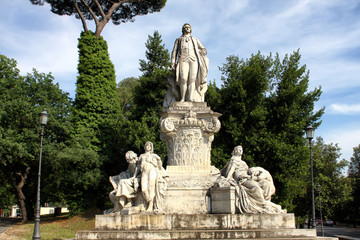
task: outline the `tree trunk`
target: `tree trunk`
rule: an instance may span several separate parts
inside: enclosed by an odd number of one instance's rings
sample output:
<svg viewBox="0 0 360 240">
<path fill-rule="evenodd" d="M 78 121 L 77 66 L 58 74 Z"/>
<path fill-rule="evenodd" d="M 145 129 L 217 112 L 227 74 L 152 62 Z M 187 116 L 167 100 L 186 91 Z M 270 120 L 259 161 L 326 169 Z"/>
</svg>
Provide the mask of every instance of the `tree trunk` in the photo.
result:
<svg viewBox="0 0 360 240">
<path fill-rule="evenodd" d="M 17 190 L 16 194 L 18 198 L 20 207 L 22 214 L 22 222 L 24 223 L 28 222 L 27 212 L 25 202 L 25 196 L 22 191 L 22 188 L 20 188 L 16 187 L 16 192 Z"/>
<path fill-rule="evenodd" d="M 28 167 L 25 172 L 26 173 L 22 174 L 18 172 L 13 175 L 12 180 L 13 186 L 15 190 L 16 197 L 18 198 L 19 203 L 22 214 L 22 222 L 24 223 L 28 222 L 27 210 L 26 208 L 25 199 L 26 199 L 22 189 L 24 185 L 30 170 L 30 167 Z"/>
<path fill-rule="evenodd" d="M 96 26 L 95 36 L 98 38 L 100 37 L 101 33 L 103 30 L 105 26 L 108 22 L 109 21 L 104 21 L 104 20 L 100 22 Z"/>
</svg>

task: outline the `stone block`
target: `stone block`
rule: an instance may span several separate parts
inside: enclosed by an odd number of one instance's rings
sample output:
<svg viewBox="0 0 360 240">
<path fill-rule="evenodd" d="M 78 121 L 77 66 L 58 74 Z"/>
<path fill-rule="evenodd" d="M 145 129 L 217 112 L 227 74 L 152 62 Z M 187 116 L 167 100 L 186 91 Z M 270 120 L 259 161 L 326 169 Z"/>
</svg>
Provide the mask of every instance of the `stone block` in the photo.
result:
<svg viewBox="0 0 360 240">
<path fill-rule="evenodd" d="M 214 213 L 222 213 L 235 214 L 236 209 L 235 206 L 235 187 L 220 187 L 218 188 L 212 188 L 210 189 L 211 201 L 211 212 Z"/>
<path fill-rule="evenodd" d="M 214 183 L 218 175 L 210 175 L 209 172 L 200 174 L 196 174 L 192 171 L 185 172 L 179 171 L 170 171 L 169 176 L 168 187 L 164 198 L 163 205 L 162 209 L 164 213 L 169 214 L 205 214 L 210 213 L 211 206 L 209 194 L 209 189 Z M 175 169 L 178 170 L 183 167 L 174 166 Z"/>
</svg>

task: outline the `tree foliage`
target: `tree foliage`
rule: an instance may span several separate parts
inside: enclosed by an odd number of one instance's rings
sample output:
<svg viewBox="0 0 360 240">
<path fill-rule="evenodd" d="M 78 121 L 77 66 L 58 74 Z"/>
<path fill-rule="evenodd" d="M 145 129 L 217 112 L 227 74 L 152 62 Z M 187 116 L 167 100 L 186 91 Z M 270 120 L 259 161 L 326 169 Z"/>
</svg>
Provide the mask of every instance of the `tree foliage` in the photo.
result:
<svg viewBox="0 0 360 240">
<path fill-rule="evenodd" d="M 120 106 L 120 110 L 124 115 L 128 117 L 132 112 L 134 112 L 135 105 L 134 100 L 134 93 L 139 84 L 139 80 L 138 78 L 130 77 L 132 78 L 128 78 L 124 79 L 117 84 L 117 90 L 119 101 Z"/>
<path fill-rule="evenodd" d="M 329 218 L 334 219 L 336 211 L 345 201 L 351 198 L 352 189 L 351 180 L 343 175 L 343 170 L 349 165 L 344 159 L 340 159 L 340 147 L 336 144 L 331 143 L 329 144 L 325 144 L 323 138 L 318 137 L 314 145 L 313 150 L 315 192 L 317 190 L 316 203 L 319 210 L 319 200 L 318 191 L 320 190 L 322 209 L 324 220 Z M 307 191 L 310 193 L 310 183 Z M 308 199 L 310 199 L 310 194 L 308 194 Z M 310 175 L 308 175 L 308 179 L 310 179 Z M 309 206 L 311 206 L 309 201 Z"/>
<path fill-rule="evenodd" d="M 223 85 L 219 89 L 214 83 L 210 84 L 206 99 L 213 110 L 224 114 L 221 118 L 222 129 L 215 137 L 212 153 L 212 161 L 217 167 L 222 167 L 229 158 L 233 147 L 240 144 L 244 147 L 244 159 L 251 166 L 261 166 L 271 172 L 278 190 L 274 199 L 290 211 L 295 209 L 297 199 L 305 194 L 306 190 L 303 179 L 307 171 L 308 150 L 305 145 L 304 128 L 310 123 L 317 127 L 320 123 L 320 118 L 325 109 L 314 112 L 314 104 L 319 98 L 321 94 L 321 89 L 308 90 L 309 75 L 305 66 L 300 66 L 300 54 L 298 50 L 289 56 L 287 54 L 281 62 L 278 55 L 263 56 L 260 52 L 245 60 L 235 56 L 229 56 L 226 61 L 220 69 L 223 75 L 222 79 Z"/>
<path fill-rule="evenodd" d="M 94 206 L 98 197 L 100 183 L 103 178 L 101 170 L 101 155 L 93 149 L 90 139 L 96 138 L 93 131 L 86 131 L 74 135 L 70 113 L 73 109 L 71 99 L 60 89 L 58 84 L 53 84 L 54 78 L 49 74 L 40 73 L 35 70 L 30 74 L 22 77 L 16 67 L 16 61 L 0 55 L 0 98 L 5 101 L 0 101 L 0 182 L 5 186 L 0 193 L 2 201 L 7 199 L 6 205 L 14 202 L 10 196 L 15 196 L 22 211 L 24 221 L 32 218 L 36 200 L 37 177 L 39 160 L 40 136 L 39 114 L 45 107 L 50 115 L 49 120 L 45 128 L 42 159 L 41 198 L 41 203 L 57 203 L 68 206 L 74 213 Z"/>
<path fill-rule="evenodd" d="M 153 36 L 148 35 L 148 39 L 145 45 L 147 50 L 145 51 L 146 60 L 140 60 L 140 68 L 138 68 L 142 71 L 142 75 L 140 78 L 140 83 L 135 89 L 134 101 L 136 106 L 134 113 L 134 118 L 138 119 L 145 113 L 156 112 L 158 115 L 162 110 L 162 106 L 164 98 L 167 88 L 166 79 L 170 72 L 170 56 L 168 51 L 165 46 L 162 42 L 161 36 L 158 31 L 155 31 Z"/>
<path fill-rule="evenodd" d="M 358 146 L 353 148 L 353 155 L 350 159 L 350 165 L 348 171 L 349 176 L 351 177 L 355 177 L 360 178 L 360 143 Z"/>
<path fill-rule="evenodd" d="M 349 223 L 354 225 L 354 227 L 360 223 L 360 167 L 359 169 L 360 163 L 360 145 L 353 148 L 353 155 L 350 159 L 349 169 L 348 170 L 349 180 L 352 184 L 352 196 L 343 203 L 341 207 L 338 208 L 336 212 L 339 219 L 344 222 Z"/>
<path fill-rule="evenodd" d="M 104 175 L 101 168 L 103 163 L 101 155 L 96 151 L 89 147 L 89 136 L 76 135 L 64 143 L 54 146 L 44 145 L 44 160 L 43 171 L 49 173 L 44 179 L 42 198 L 46 199 L 46 201 L 61 206 L 65 205 L 70 209 L 72 214 L 76 214 L 90 208 L 96 208 L 97 203 L 106 197 L 102 196 L 104 187 L 100 185 L 104 183 Z"/>
<path fill-rule="evenodd" d="M 103 132 L 101 128 L 106 128 L 116 119 L 119 109 L 116 87 L 115 71 L 112 63 L 109 57 L 107 49 L 107 43 L 101 37 L 97 38 L 90 32 L 83 32 L 79 40 L 79 60 L 78 69 L 79 75 L 77 79 L 76 97 L 75 99 L 74 122 L 76 125 L 76 131 L 94 131 L 97 137 L 94 141 L 95 146 L 97 141 L 100 142 L 105 138 L 107 131 Z"/>
<path fill-rule="evenodd" d="M 118 92 L 124 92 L 128 90 L 134 90 L 132 97 L 131 107 L 128 112 L 124 112 L 125 119 L 123 125 L 119 126 L 117 134 L 122 136 L 121 141 L 126 148 L 122 150 L 120 155 L 125 154 L 125 151 L 132 150 L 138 153 L 144 152 L 143 147 L 146 141 L 152 141 L 156 152 L 162 159 L 165 163 L 166 151 L 166 144 L 160 140 L 160 119 L 159 115 L 162 110 L 162 104 L 167 89 L 166 80 L 170 70 L 169 53 L 162 41 L 161 36 L 156 30 L 152 36 L 149 35 L 146 44 L 146 53 L 145 51 L 146 60 L 140 60 L 140 70 L 143 72 L 138 81 L 132 80 L 130 81 L 137 84 L 130 88 L 125 84 L 118 85 Z"/>
<path fill-rule="evenodd" d="M 45 107 L 50 115 L 50 120 L 46 128 L 44 139 L 44 146 L 49 146 L 49 148 L 54 148 L 60 143 L 69 138 L 69 123 L 68 119 L 71 107 L 71 102 L 67 94 L 60 89 L 58 84 L 53 83 L 54 78 L 49 74 L 40 73 L 35 70 L 26 76 L 20 76 L 19 71 L 16 67 L 16 61 L 0 54 L 0 99 L 3 99 L 0 103 L 0 175 L 2 175 L 1 181 L 7 186 L 11 185 L 20 205 L 23 215 L 23 220 L 27 221 L 31 214 L 32 207 L 35 202 L 40 138 L 39 137 L 40 128 L 38 115 Z M 46 153 L 43 158 L 46 162 Z"/>
<path fill-rule="evenodd" d="M 111 20 L 116 25 L 130 21 L 134 21 L 134 17 L 138 15 L 146 15 L 146 14 L 160 11 L 166 5 L 166 0 L 115 0 L 116 1 L 108 0 L 30 0 L 31 4 L 39 5 L 50 4 L 52 12 L 59 15 L 73 15 L 82 21 L 83 27 L 86 33 L 88 30 L 86 20 L 93 20 L 96 26 L 95 35 L 99 37 L 106 24 Z"/>
<path fill-rule="evenodd" d="M 98 176 L 106 176 L 107 171 L 117 165 L 118 158 L 116 145 L 119 138 L 116 134 L 116 127 L 121 124 L 122 118 L 120 111 L 119 99 L 116 87 L 115 71 L 114 66 L 109 57 L 107 45 L 106 41 L 101 37 L 96 37 L 90 32 L 82 32 L 78 43 L 79 53 L 78 76 L 76 84 L 77 86 L 72 121 L 74 130 L 73 141 L 70 146 L 75 145 L 91 157 L 86 160 L 79 155 L 79 159 L 82 159 L 89 163 L 89 174 L 85 170 L 84 174 L 96 175 L 95 180 Z M 101 194 L 102 190 L 101 186 L 107 184 L 107 177 L 102 177 L 100 182 L 91 181 L 94 185 L 90 193 L 94 193 L 94 198 L 83 201 L 84 205 L 82 207 L 87 206 L 92 203 L 101 207 L 106 197 Z M 78 194 L 90 191 L 85 185 Z M 66 161 L 70 161 L 72 157 L 62 157 Z M 100 172 L 94 172 L 96 167 Z M 82 164 L 79 160 L 77 163 L 81 165 Z M 73 151 L 70 148 L 68 152 Z"/>
</svg>

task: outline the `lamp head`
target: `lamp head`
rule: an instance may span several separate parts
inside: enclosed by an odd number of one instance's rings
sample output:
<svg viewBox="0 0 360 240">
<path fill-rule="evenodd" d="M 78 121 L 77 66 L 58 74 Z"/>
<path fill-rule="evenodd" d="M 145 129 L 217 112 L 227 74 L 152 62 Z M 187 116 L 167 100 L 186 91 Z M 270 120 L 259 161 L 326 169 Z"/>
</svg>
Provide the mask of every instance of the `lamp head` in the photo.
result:
<svg viewBox="0 0 360 240">
<path fill-rule="evenodd" d="M 314 130 L 315 130 L 313 126 L 312 125 L 308 125 L 310 126 L 307 126 L 305 130 L 307 139 L 311 140 L 312 139 L 314 138 Z"/>
<path fill-rule="evenodd" d="M 44 111 L 39 114 L 40 120 L 40 124 L 41 126 L 45 126 L 47 123 L 49 115 L 46 110 L 45 108 Z"/>
</svg>

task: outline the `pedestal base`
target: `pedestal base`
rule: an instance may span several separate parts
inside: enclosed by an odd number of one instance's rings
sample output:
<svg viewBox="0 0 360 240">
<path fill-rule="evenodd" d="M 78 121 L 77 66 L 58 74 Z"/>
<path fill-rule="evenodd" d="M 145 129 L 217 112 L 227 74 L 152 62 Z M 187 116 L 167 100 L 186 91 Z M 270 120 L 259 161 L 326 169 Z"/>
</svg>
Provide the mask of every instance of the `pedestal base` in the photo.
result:
<svg viewBox="0 0 360 240">
<path fill-rule="evenodd" d="M 183 214 L 163 215 L 147 215 L 143 214 L 135 215 L 121 215 L 117 213 L 103 215 L 96 215 L 96 230 L 92 231 L 79 231 L 76 236 L 76 239 L 154 239 L 269 239 L 317 239 L 315 229 L 295 229 L 295 220 L 293 214 L 246 214 L 242 215 L 238 214 L 195 214 L 187 215 Z M 323 239 L 337 239 L 335 238 L 320 238 Z"/>
</svg>

